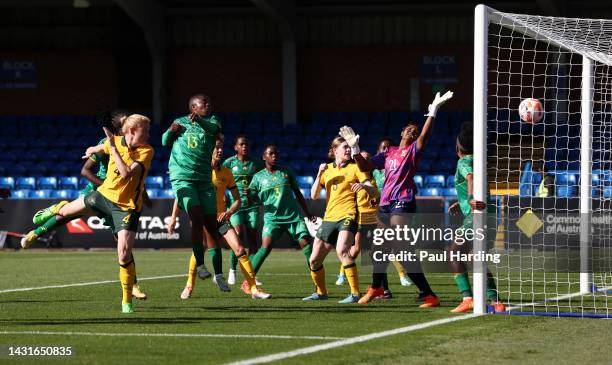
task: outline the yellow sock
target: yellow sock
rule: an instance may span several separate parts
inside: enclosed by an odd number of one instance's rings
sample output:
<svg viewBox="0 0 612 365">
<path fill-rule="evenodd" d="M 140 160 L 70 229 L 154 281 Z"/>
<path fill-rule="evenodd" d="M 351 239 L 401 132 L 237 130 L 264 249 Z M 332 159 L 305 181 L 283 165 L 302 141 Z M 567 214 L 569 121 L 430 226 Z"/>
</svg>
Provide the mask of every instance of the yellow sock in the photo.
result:
<svg viewBox="0 0 612 365">
<path fill-rule="evenodd" d="M 341 262 L 340 265 L 339 275 L 344 275 L 345 273 L 344 268 Z"/>
<path fill-rule="evenodd" d="M 358 276 L 357 267 L 355 263 L 353 263 L 344 266 L 345 273 L 346 277 L 351 289 L 351 294 L 355 295 L 359 295 L 360 294 L 359 287 L 359 281 Z"/>
<path fill-rule="evenodd" d="M 123 297 L 122 298 L 122 304 L 132 303 L 132 291 L 134 283 L 134 279 L 136 275 L 135 266 L 133 259 L 126 263 L 119 263 L 120 267 L 119 271 L 119 275 L 122 288 Z"/>
<path fill-rule="evenodd" d="M 256 282 L 254 278 L 255 274 L 252 264 L 246 254 L 244 254 L 238 257 L 239 265 L 244 276 L 252 291 L 257 289 Z"/>
<path fill-rule="evenodd" d="M 187 285 L 193 287 L 195 282 L 195 280 L 197 273 L 197 262 L 195 256 L 192 254 L 190 258 L 189 265 L 187 283 Z"/>
<path fill-rule="evenodd" d="M 316 287 L 316 290 L 318 294 L 323 295 L 327 295 L 327 290 L 325 282 L 325 270 L 323 266 L 320 267 L 322 268 L 320 268 L 315 271 L 311 270 L 311 277 Z"/>
<path fill-rule="evenodd" d="M 405 277 L 406 275 L 406 271 L 405 273 L 403 266 L 399 263 L 401 262 L 396 261 L 392 261 L 394 266 L 400 277 Z"/>
</svg>

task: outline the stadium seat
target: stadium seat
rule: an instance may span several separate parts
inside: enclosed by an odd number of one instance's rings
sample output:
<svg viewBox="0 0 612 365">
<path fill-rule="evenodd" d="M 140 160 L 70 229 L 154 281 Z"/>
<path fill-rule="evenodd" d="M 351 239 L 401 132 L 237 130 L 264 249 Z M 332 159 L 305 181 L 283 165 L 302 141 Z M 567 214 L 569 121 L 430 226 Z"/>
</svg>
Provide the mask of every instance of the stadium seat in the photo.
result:
<svg viewBox="0 0 612 365">
<path fill-rule="evenodd" d="M 173 199 L 175 198 L 174 193 L 172 189 L 166 189 L 159 191 L 158 198 L 169 198 Z"/>
<path fill-rule="evenodd" d="M 162 176 L 148 176 L 146 179 L 145 184 L 147 189 L 163 189 L 164 187 L 164 180 Z"/>
<path fill-rule="evenodd" d="M 300 188 L 305 188 L 310 189 L 312 185 L 314 182 L 314 178 L 311 176 L 297 176 L 296 179 Z"/>
<path fill-rule="evenodd" d="M 57 189 L 70 189 L 77 190 L 78 188 L 78 178 L 73 176 L 63 176 L 58 179 Z"/>
<path fill-rule="evenodd" d="M 34 177 L 21 177 L 16 180 L 15 187 L 17 189 L 28 189 L 32 190 L 35 189 L 36 184 L 35 183 L 36 181 Z"/>
<path fill-rule="evenodd" d="M 426 176 L 424 180 L 424 184 L 426 188 L 444 188 L 445 184 L 445 177 L 442 175 L 429 175 L 431 176 Z"/>
<path fill-rule="evenodd" d="M 326 199 L 327 196 L 326 191 L 325 189 L 322 189 L 320 193 L 320 199 Z"/>
<path fill-rule="evenodd" d="M 425 189 L 420 189 L 418 195 L 423 196 L 442 196 L 442 189 L 436 188 L 423 188 Z"/>
<path fill-rule="evenodd" d="M 12 177 L 0 177 L 0 188 L 7 189 L 11 189 L 11 190 L 15 188 L 15 179 Z"/>
<path fill-rule="evenodd" d="M 20 190 L 15 190 L 11 191 L 11 199 L 26 199 L 28 198 L 31 191 L 30 189 L 18 189 Z"/>
<path fill-rule="evenodd" d="M 564 185 L 566 186 L 557 186 L 556 189 L 556 197 L 561 198 L 565 198 L 576 197 L 577 195 L 577 191 L 576 186 L 570 186 Z M 606 197 L 606 190 L 604 187 L 604 197 Z M 612 190 L 610 196 L 611 198 L 612 196 Z"/>
<path fill-rule="evenodd" d="M 447 188 L 443 189 L 443 195 L 446 196 L 456 196 L 457 194 L 456 190 L 453 186 L 452 188 Z"/>
<path fill-rule="evenodd" d="M 555 177 L 555 184 L 558 186 L 566 186 L 577 185 L 578 181 L 577 176 L 573 174 L 567 173 L 557 173 Z"/>
<path fill-rule="evenodd" d="M 79 180 L 79 184 L 78 188 L 81 189 L 85 188 L 90 182 L 90 181 L 83 177 L 82 176 Z"/>
<path fill-rule="evenodd" d="M 37 199 L 49 199 L 51 198 L 52 190 L 48 189 L 44 189 L 40 190 L 34 190 L 29 192 L 28 197 L 28 198 Z"/>
<path fill-rule="evenodd" d="M 449 188 L 454 188 L 455 186 L 455 177 L 454 175 L 450 175 L 449 177 L 448 175 L 446 182 L 446 186 Z"/>
<path fill-rule="evenodd" d="M 146 190 L 147 194 L 150 199 L 154 199 L 159 197 L 160 189 L 152 188 L 147 188 Z"/>
<path fill-rule="evenodd" d="M 53 177 L 39 177 L 36 182 L 36 185 L 37 189 L 42 190 L 46 189 L 53 190 L 57 188 L 57 178 Z"/>
<path fill-rule="evenodd" d="M 79 194 L 79 191 L 75 189 L 64 189 L 60 190 L 56 190 L 52 191 L 51 196 L 52 199 L 73 200 L 77 198 Z"/>
<path fill-rule="evenodd" d="M 413 179 L 417 187 L 422 188 L 423 186 L 423 177 L 419 175 L 415 175 Z"/>
<path fill-rule="evenodd" d="M 300 188 L 300 192 L 301 192 L 305 199 L 310 199 L 310 189 L 304 188 Z"/>
</svg>

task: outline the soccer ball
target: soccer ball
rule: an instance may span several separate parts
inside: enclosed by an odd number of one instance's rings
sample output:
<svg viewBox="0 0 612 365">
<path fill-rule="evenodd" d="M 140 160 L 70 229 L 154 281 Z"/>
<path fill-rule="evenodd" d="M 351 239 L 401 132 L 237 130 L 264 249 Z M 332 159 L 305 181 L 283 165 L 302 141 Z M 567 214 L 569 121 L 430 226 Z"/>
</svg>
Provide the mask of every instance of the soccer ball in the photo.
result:
<svg viewBox="0 0 612 365">
<path fill-rule="evenodd" d="M 541 103 L 538 99 L 531 98 L 527 98 L 522 101 L 519 106 L 519 115 L 522 120 L 529 123 L 536 123 L 542 120 L 544 113 L 543 107 Z"/>
</svg>

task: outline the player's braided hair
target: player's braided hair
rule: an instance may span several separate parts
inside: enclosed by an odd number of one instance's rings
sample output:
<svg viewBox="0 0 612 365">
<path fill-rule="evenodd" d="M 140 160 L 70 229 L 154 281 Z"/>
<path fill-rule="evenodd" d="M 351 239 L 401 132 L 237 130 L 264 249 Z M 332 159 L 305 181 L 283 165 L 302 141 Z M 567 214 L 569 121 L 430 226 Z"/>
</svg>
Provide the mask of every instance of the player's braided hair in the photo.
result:
<svg viewBox="0 0 612 365">
<path fill-rule="evenodd" d="M 121 130 L 122 125 L 124 120 L 130 114 L 123 110 L 117 109 L 119 110 L 107 111 L 103 112 L 98 115 L 97 120 L 97 124 L 101 127 L 105 127 L 110 130 L 114 134 L 118 134 Z"/>
<path fill-rule="evenodd" d="M 473 126 L 472 122 L 467 121 L 462 124 L 460 132 L 457 138 L 457 143 L 462 153 L 469 154 L 473 154 Z"/>
</svg>

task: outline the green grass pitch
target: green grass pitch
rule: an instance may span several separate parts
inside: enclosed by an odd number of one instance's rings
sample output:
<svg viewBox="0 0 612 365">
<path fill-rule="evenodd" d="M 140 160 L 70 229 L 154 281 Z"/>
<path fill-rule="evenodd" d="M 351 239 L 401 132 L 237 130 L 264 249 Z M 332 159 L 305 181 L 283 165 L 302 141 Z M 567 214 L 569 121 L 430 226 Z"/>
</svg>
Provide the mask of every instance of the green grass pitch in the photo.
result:
<svg viewBox="0 0 612 365">
<path fill-rule="evenodd" d="M 185 283 L 185 276 L 142 280 L 154 277 L 186 274 L 189 255 L 187 250 L 135 250 L 137 272 L 149 300 L 135 302 L 135 313 L 127 315 L 120 313 L 120 287 L 119 282 L 11 292 L 6 290 L 80 283 L 87 283 L 118 279 L 116 255 L 113 251 L 33 251 L 0 251 L 0 345 L 54 345 L 73 346 L 76 354 L 72 358 L 20 359 L 0 357 L 0 363 L 22 364 L 59 363 L 82 364 L 222 364 L 296 350 L 352 337 L 374 333 L 455 316 L 449 312 L 460 300 L 450 274 L 430 274 L 430 281 L 442 300 L 442 307 L 426 310 L 417 308 L 414 302 L 416 291 L 414 287 L 401 287 L 395 271 L 389 276 L 394 300 L 378 301 L 366 306 L 337 304 L 348 292 L 348 286 L 338 287 L 333 284 L 338 267 L 338 261 L 330 255 L 326 267 L 331 300 L 318 303 L 303 303 L 300 298 L 311 293 L 312 285 L 302 253 L 276 250 L 268 258 L 258 276 L 265 290 L 273 294 L 273 300 L 255 301 L 246 296 L 234 285 L 232 293 L 222 293 L 209 281 L 198 280 L 191 299 L 184 301 L 178 297 Z M 612 358 L 612 321 L 602 319 L 556 318 L 488 315 L 483 317 L 471 318 L 414 331 L 284 359 L 276 362 L 290 364 L 530 364 L 609 363 Z M 369 282 L 369 274 L 365 268 L 360 275 L 363 290 Z M 34 334 L 25 332 L 53 332 L 53 334 Z M 224 266 L 228 266 L 229 260 L 225 251 Z M 231 337 L 236 335 L 249 335 L 253 337 Z"/>
</svg>

